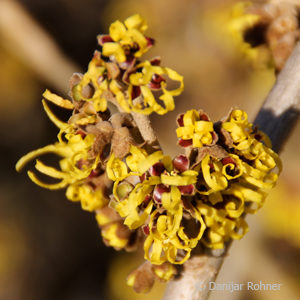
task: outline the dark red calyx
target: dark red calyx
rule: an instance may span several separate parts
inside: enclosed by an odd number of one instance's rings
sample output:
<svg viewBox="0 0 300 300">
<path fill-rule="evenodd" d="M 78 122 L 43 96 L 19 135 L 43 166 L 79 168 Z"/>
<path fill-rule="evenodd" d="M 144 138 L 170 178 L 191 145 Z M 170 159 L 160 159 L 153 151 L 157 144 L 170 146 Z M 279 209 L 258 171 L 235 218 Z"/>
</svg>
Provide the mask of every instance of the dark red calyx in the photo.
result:
<svg viewBox="0 0 300 300">
<path fill-rule="evenodd" d="M 141 182 L 145 181 L 147 178 L 147 176 L 145 172 L 144 174 L 143 174 L 139 177 Z"/>
<path fill-rule="evenodd" d="M 209 165 L 211 173 L 212 172 L 214 172 L 215 171 L 213 163 L 209 163 L 208 165 Z"/>
<path fill-rule="evenodd" d="M 150 62 L 152 66 L 159 66 L 161 62 L 161 61 L 160 57 L 156 57 L 152 59 L 151 58 Z"/>
<path fill-rule="evenodd" d="M 221 161 L 223 165 L 232 164 L 234 164 L 236 167 L 236 163 L 233 158 L 229 157 L 226 157 L 221 160 Z"/>
<path fill-rule="evenodd" d="M 184 155 L 178 155 L 180 156 L 176 156 L 173 160 L 173 164 L 174 168 L 180 172 L 183 172 L 189 169 L 189 162 L 188 158 Z"/>
<path fill-rule="evenodd" d="M 147 206 L 148 205 L 151 199 L 151 195 L 147 194 L 144 199 L 143 204 L 144 202 Z"/>
<path fill-rule="evenodd" d="M 131 98 L 134 99 L 141 95 L 141 90 L 139 86 L 134 86 L 132 87 Z"/>
<path fill-rule="evenodd" d="M 130 47 L 130 51 L 133 53 L 139 50 L 140 48 L 139 44 L 135 42 L 134 42 L 132 46 Z"/>
<path fill-rule="evenodd" d="M 144 199 L 141 205 L 140 206 L 141 209 L 145 209 L 148 205 L 152 198 L 151 195 L 147 194 Z"/>
<path fill-rule="evenodd" d="M 182 195 L 191 195 L 195 194 L 195 192 L 196 190 L 194 185 L 192 184 L 184 186 L 178 186 L 178 188 L 180 191 Z"/>
<path fill-rule="evenodd" d="M 101 35 L 99 36 L 98 37 L 98 42 L 101 46 L 105 43 L 109 42 L 113 42 L 113 39 L 108 35 Z"/>
<path fill-rule="evenodd" d="M 151 176 L 158 176 L 162 174 L 165 169 L 164 165 L 162 164 L 164 163 L 158 162 L 156 163 L 152 166 L 149 168 L 149 172 Z"/>
<path fill-rule="evenodd" d="M 119 63 L 120 68 L 123 69 L 128 69 L 132 67 L 134 63 L 135 62 L 134 57 L 135 56 L 131 55 L 130 50 L 129 48 L 127 51 L 127 54 L 125 50 L 126 56 L 126 61 Z"/>
<path fill-rule="evenodd" d="M 205 121 L 209 121 L 209 119 L 207 115 L 203 113 L 201 114 L 200 114 L 199 118 L 201 119 L 199 120 Z"/>
<path fill-rule="evenodd" d="M 83 138 L 81 139 L 85 138 L 86 134 L 85 132 L 79 129 L 80 130 L 77 130 L 76 134 L 78 134 Z"/>
<path fill-rule="evenodd" d="M 154 74 L 152 77 L 152 78 L 149 84 L 148 84 L 151 89 L 155 90 L 159 90 L 161 87 L 161 82 L 165 82 L 165 79 L 161 76 L 157 74 Z"/>
<path fill-rule="evenodd" d="M 217 133 L 213 131 L 212 133 L 211 131 L 212 140 L 212 144 L 215 144 L 218 140 L 219 138 L 217 134 L 215 134 Z"/>
<path fill-rule="evenodd" d="M 184 125 L 184 120 L 183 122 L 184 114 L 183 114 L 179 115 L 179 117 L 177 118 L 177 122 L 180 127 L 183 127 Z"/>
<path fill-rule="evenodd" d="M 180 139 L 179 142 L 178 142 L 181 147 L 187 147 L 192 145 L 193 143 L 192 139 L 186 140 Z"/>
<path fill-rule="evenodd" d="M 122 46 L 124 52 L 126 56 L 130 56 L 131 54 L 132 47 L 129 45 L 127 44 Z"/>
<path fill-rule="evenodd" d="M 149 225 L 144 225 L 142 228 L 143 232 L 145 235 L 149 235 L 150 234 L 150 230 Z"/>
<path fill-rule="evenodd" d="M 92 178 L 96 177 L 99 173 L 99 171 L 97 170 L 92 170 L 89 176 L 88 177 L 88 178 Z"/>
<path fill-rule="evenodd" d="M 153 194 L 153 198 L 156 203 L 161 204 L 162 198 L 162 194 L 164 193 L 168 193 L 170 192 L 170 188 L 163 184 L 158 184 L 154 189 Z"/>
<path fill-rule="evenodd" d="M 81 159 L 77 161 L 76 166 L 77 168 L 81 170 L 83 167 L 84 166 L 88 166 L 88 164 L 89 164 L 87 160 L 83 159 Z"/>
<path fill-rule="evenodd" d="M 151 47 L 155 44 L 155 40 L 154 39 L 149 37 L 145 37 L 147 41 L 147 47 Z"/>
</svg>

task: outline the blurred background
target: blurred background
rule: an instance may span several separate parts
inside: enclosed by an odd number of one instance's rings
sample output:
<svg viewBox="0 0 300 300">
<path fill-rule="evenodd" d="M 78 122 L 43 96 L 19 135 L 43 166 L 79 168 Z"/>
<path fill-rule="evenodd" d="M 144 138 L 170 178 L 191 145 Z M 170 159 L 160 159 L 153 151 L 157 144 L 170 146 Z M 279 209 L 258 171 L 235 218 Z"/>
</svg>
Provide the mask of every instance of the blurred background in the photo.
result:
<svg viewBox="0 0 300 300">
<path fill-rule="evenodd" d="M 28 178 L 25 171 L 18 175 L 14 167 L 17 160 L 28 151 L 55 142 L 57 129 L 46 117 L 41 104 L 41 95 L 46 88 L 67 97 L 69 79 L 73 72 L 84 72 L 97 46 L 96 34 L 108 32 L 109 24 L 117 19 L 122 20 L 134 13 L 140 13 L 149 23 L 148 35 L 155 38 L 157 43 L 146 57 L 161 56 L 163 65 L 175 69 L 185 77 L 185 91 L 176 101 L 176 110 L 165 116 L 151 116 L 154 127 L 165 151 L 173 155 L 181 150 L 176 146 L 175 119 L 178 113 L 193 108 L 203 108 L 215 121 L 228 113 L 231 107 L 237 106 L 248 111 L 252 120 L 275 81 L 274 71 L 263 68 L 250 68 L 235 52 L 230 50 L 224 38 L 220 37 L 214 16 L 235 1 L 225 0 L 84 0 L 0 0 L 0 134 L 1 138 L 0 199 L 0 300 L 97 300 L 161 299 L 164 286 L 158 283 L 149 295 L 136 295 L 125 284 L 125 276 L 143 260 L 142 255 L 121 253 L 104 246 L 93 215 L 81 210 L 80 206 L 65 199 L 64 191 L 48 191 L 35 186 Z M 234 243 L 218 279 L 220 283 L 242 283 L 249 282 L 282 283 L 281 291 L 246 292 L 213 292 L 210 299 L 300 299 L 300 158 L 298 154 L 300 123 L 293 133 L 281 156 L 284 163 L 284 170 L 277 188 L 270 195 L 264 208 L 255 216 L 248 216 L 251 231 L 242 240 Z M 69 115 L 57 108 L 56 112 L 60 118 L 67 119 Z"/>
</svg>

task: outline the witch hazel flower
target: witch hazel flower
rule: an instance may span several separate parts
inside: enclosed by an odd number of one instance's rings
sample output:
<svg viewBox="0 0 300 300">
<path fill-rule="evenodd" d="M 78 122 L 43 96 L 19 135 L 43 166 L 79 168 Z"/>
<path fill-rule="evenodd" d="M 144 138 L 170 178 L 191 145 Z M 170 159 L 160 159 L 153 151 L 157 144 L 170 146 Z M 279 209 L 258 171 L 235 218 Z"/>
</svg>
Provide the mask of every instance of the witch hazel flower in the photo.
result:
<svg viewBox="0 0 300 300">
<path fill-rule="evenodd" d="M 180 95 L 184 88 L 183 77 L 175 71 L 169 68 L 160 66 L 160 58 L 158 57 L 149 60 L 141 61 L 140 57 L 150 49 L 154 44 L 154 39 L 148 37 L 144 35 L 147 25 L 145 21 L 140 15 L 136 14 L 126 19 L 123 23 L 119 21 L 114 22 L 110 27 L 108 35 L 102 35 L 98 36 L 98 42 L 100 47 L 100 51 L 96 50 L 92 59 L 89 64 L 87 72 L 83 75 L 77 74 L 76 83 L 74 79 L 71 91 L 72 98 L 80 105 L 85 102 L 90 104 L 90 109 L 94 110 L 94 113 L 107 111 L 107 102 L 112 102 L 125 112 L 135 112 L 148 115 L 154 112 L 162 115 L 174 109 L 174 96 Z M 178 87 L 174 89 L 169 89 L 168 86 L 171 81 L 178 82 Z"/>
<path fill-rule="evenodd" d="M 133 146 L 125 162 L 112 156 L 107 165 L 107 173 L 110 178 L 115 181 L 114 186 L 114 196 L 112 204 L 114 208 L 124 219 L 124 223 L 132 230 L 140 228 L 147 237 L 144 243 L 145 257 L 153 264 L 161 264 L 165 262 L 170 262 L 174 264 L 181 264 L 189 258 L 192 248 L 195 247 L 202 236 L 205 229 L 205 225 L 200 214 L 188 204 L 190 197 L 195 195 L 198 172 L 189 169 L 189 159 L 184 155 L 179 155 L 172 160 L 169 156 L 165 156 L 160 150 L 148 155 L 144 149 Z M 185 230 L 186 226 L 197 227 L 197 233 L 196 237 L 189 237 Z M 186 219 L 186 223 L 183 223 L 185 213 L 190 216 L 190 220 Z M 187 210 L 182 203 L 182 201 L 187 202 Z"/>
<path fill-rule="evenodd" d="M 177 128 L 176 133 L 179 140 L 179 145 L 185 147 L 191 146 L 194 147 L 201 147 L 204 145 L 211 145 L 216 142 L 216 135 L 213 128 L 213 122 L 210 121 L 208 116 L 202 111 L 197 111 L 193 109 L 188 111 L 184 114 L 179 115 L 177 119 L 177 123 L 179 127 Z"/>
<path fill-rule="evenodd" d="M 50 153 L 58 157 L 58 167 L 47 166 L 40 159 L 36 160 L 35 170 L 57 181 L 53 184 L 40 179 L 36 172 L 28 171 L 29 178 L 37 185 L 52 190 L 65 188 L 67 200 L 81 203 L 82 209 L 93 212 L 105 244 L 117 250 L 133 251 L 143 247 L 145 263 L 129 274 L 126 282 L 138 292 L 146 292 L 150 290 L 155 280 L 169 281 L 180 271 L 176 266 L 184 264 L 190 257 L 193 250 L 201 251 L 205 248 L 221 249 L 232 239 L 240 239 L 249 231 L 244 216 L 248 213 L 254 213 L 263 205 L 268 191 L 275 186 L 281 169 L 280 159 L 272 149 L 268 137 L 249 122 L 246 112 L 235 108 L 222 121 L 212 122 L 205 112 L 193 109 L 179 115 L 177 132 L 178 142 L 184 152 L 172 158 L 164 153 L 157 143 L 150 142 L 142 133 L 143 129 L 136 119 L 137 115 L 148 122 L 145 115 L 155 112 L 162 115 L 174 109 L 174 97 L 183 91 L 183 77 L 170 68 L 160 66 L 160 58 L 143 61 L 139 59 L 154 45 L 154 40 L 144 35 L 148 24 L 138 15 L 133 15 L 123 22 L 117 21 L 109 27 L 109 34 L 98 36 L 100 48 L 94 55 L 85 74 L 74 74 L 70 81 L 70 101 L 46 90 L 42 102 L 45 111 L 49 118 L 58 128 L 57 142 L 29 152 L 17 162 L 16 168 L 19 172 L 32 160 Z M 48 106 L 48 102 L 70 111 L 71 115 L 68 121 L 64 122 L 57 118 Z M 116 106 L 120 112 L 111 114 L 107 102 Z M 178 88 L 169 89 L 169 81 L 178 81 Z"/>
<path fill-rule="evenodd" d="M 296 1 L 275 1 L 267 0 L 258 3 L 254 1 L 240 2 L 235 3 L 227 12 L 221 11 L 218 16 L 214 18 L 216 23 L 219 23 L 220 29 L 223 30 L 227 40 L 231 39 L 236 51 L 244 61 L 248 61 L 254 68 L 268 68 L 275 69 L 276 72 L 280 72 L 289 56 L 299 40 L 300 36 L 300 30 L 298 21 L 300 13 L 300 4 Z"/>
</svg>

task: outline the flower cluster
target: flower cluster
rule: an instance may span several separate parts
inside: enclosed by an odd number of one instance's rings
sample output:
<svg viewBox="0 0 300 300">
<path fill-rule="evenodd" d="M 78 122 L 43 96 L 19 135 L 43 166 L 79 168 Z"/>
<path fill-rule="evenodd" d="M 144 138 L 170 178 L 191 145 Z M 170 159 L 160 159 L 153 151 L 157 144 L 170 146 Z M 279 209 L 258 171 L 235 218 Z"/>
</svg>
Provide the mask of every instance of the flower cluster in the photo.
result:
<svg viewBox="0 0 300 300">
<path fill-rule="evenodd" d="M 265 3 L 238 2 L 227 13 L 220 17 L 221 25 L 226 24 L 224 33 L 234 41 L 237 50 L 243 57 L 256 67 L 269 67 L 273 68 L 277 71 L 281 70 L 300 37 L 299 32 L 299 20 L 300 6 L 296 3 L 288 3 L 284 1 L 271 2 L 266 0 Z"/>
<path fill-rule="evenodd" d="M 216 141 L 216 135 L 214 134 L 213 123 L 209 119 L 207 115 L 203 111 L 198 112 L 195 110 L 190 110 L 178 118 L 177 122 L 179 126 L 176 131 L 178 138 L 180 138 L 179 143 L 181 146 L 186 147 L 192 145 L 195 147 L 201 147 L 204 145 L 210 145 Z"/>
<path fill-rule="evenodd" d="M 144 35 L 147 25 L 139 15 L 135 15 L 122 22 L 117 21 L 110 26 L 109 35 L 98 36 L 101 51 L 96 51 L 85 74 L 73 74 L 70 83 L 70 93 L 72 100 L 65 99 L 46 90 L 42 101 L 44 109 L 51 121 L 59 128 L 58 141 L 54 144 L 32 151 L 19 160 L 15 168 L 19 171 L 30 161 L 44 154 L 54 154 L 59 156 L 59 167 L 55 168 L 37 160 L 35 170 L 57 181 L 53 183 L 43 182 L 33 171 L 28 171 L 29 178 L 39 186 L 53 190 L 66 188 L 66 197 L 71 201 L 80 202 L 83 209 L 94 213 L 105 244 L 119 250 L 133 251 L 143 244 L 146 262 L 128 276 L 128 284 L 138 291 L 148 291 L 155 279 L 168 282 L 178 271 L 174 265 L 183 264 L 190 256 L 193 250 L 201 245 L 212 248 L 223 248 L 225 243 L 231 239 L 239 239 L 249 230 L 243 217 L 245 213 L 254 213 L 261 207 L 266 196 L 266 191 L 274 186 L 281 168 L 278 156 L 272 150 L 268 138 L 249 123 L 245 111 L 234 110 L 221 122 L 213 123 L 203 111 L 190 110 L 178 117 L 176 131 L 180 144 L 186 152 L 173 158 L 164 154 L 158 144 L 144 138 L 139 118 L 144 116 L 129 113 L 149 114 L 153 112 L 164 114 L 174 108 L 173 97 L 180 94 L 183 88 L 183 78 L 177 72 L 161 66 L 158 58 L 142 62 L 138 60 L 153 44 L 154 40 Z M 48 102 L 73 112 L 67 123 L 63 122 L 52 113 Z M 108 100 L 116 105 L 120 112 L 112 115 L 107 105 Z M 179 87 L 172 90 L 167 89 L 167 79 L 179 82 Z"/>
<path fill-rule="evenodd" d="M 252 124 L 248 122 L 247 114 L 241 110 L 233 110 L 225 120 L 214 124 L 214 132 L 210 132 L 212 143 L 201 147 L 188 146 L 188 150 L 192 169 L 199 172 L 196 186 L 197 190 L 196 197 L 199 202 L 197 207 L 204 218 L 207 229 L 202 240 L 205 245 L 212 248 L 223 248 L 225 243 L 231 238 L 239 239 L 249 230 L 243 218 L 243 213 L 255 213 L 262 205 L 266 196 L 266 190 L 271 189 L 276 183 L 281 167 L 280 160 L 275 152 L 271 150 L 270 142 L 266 135 L 254 128 Z M 179 116 L 177 121 L 180 127 L 184 127 L 187 123 L 194 127 L 195 122 L 191 116 L 191 111 Z M 198 113 L 203 116 L 203 111 Z M 204 122 L 210 123 L 208 119 Z"/>
<path fill-rule="evenodd" d="M 259 57 L 265 56 L 263 60 L 266 61 L 270 60 L 270 56 L 264 47 L 263 49 L 257 45 L 253 46 L 251 43 L 246 40 L 247 32 L 259 24 L 260 20 L 260 16 L 256 14 L 248 12 L 247 10 L 252 4 L 249 2 L 237 2 L 231 9 L 227 17 L 225 22 L 226 26 L 226 30 L 229 35 L 233 40 L 236 47 L 242 56 L 251 63 L 253 64 L 262 59 Z"/>
<path fill-rule="evenodd" d="M 144 31 L 148 28 L 146 22 L 138 15 L 134 15 L 125 20 L 124 24 L 119 21 L 114 22 L 109 29 L 109 35 L 99 35 L 98 40 L 101 50 L 95 52 L 94 56 L 89 64 L 87 72 L 81 77 L 79 81 L 72 89 L 71 94 L 74 100 L 91 102 L 95 110 L 103 112 L 107 109 L 107 102 L 116 97 L 115 102 L 124 112 L 136 112 L 148 115 L 154 112 L 162 115 L 174 109 L 174 102 L 173 97 L 179 95 L 183 89 L 183 77 L 173 70 L 169 68 L 160 66 L 160 58 L 156 57 L 151 60 L 139 61 L 138 59 L 153 46 L 154 40 L 144 35 Z M 179 82 L 179 86 L 172 90 L 168 89 L 168 85 L 167 81 L 175 81 Z"/>
<path fill-rule="evenodd" d="M 45 110 L 50 119 L 60 130 L 58 134 L 58 142 L 33 151 L 25 155 L 18 162 L 15 168 L 19 171 L 30 161 L 37 157 L 50 153 L 59 156 L 59 168 L 50 167 L 37 159 L 35 166 L 36 170 L 49 177 L 59 181 L 55 183 L 47 183 L 38 178 L 34 172 L 28 170 L 28 176 L 33 182 L 42 187 L 53 190 L 66 188 L 66 197 L 71 201 L 81 203 L 82 209 L 91 212 L 95 212 L 104 242 L 108 245 L 118 249 L 126 248 L 128 250 L 134 249 L 135 243 L 138 238 L 136 234 L 132 235 L 129 229 L 124 225 L 120 216 L 107 206 L 112 187 L 112 183 L 106 175 L 106 163 L 111 153 L 121 158 L 128 153 L 132 140 L 138 140 L 135 125 L 131 116 L 125 113 L 117 113 L 111 116 L 109 111 L 102 113 L 92 114 L 88 106 L 75 107 L 76 103 L 72 102 L 46 91 L 44 95 L 45 99 L 63 108 L 73 109 L 73 113 L 68 122 L 62 122 L 53 114 L 45 100 L 42 102 Z"/>
<path fill-rule="evenodd" d="M 41 173 L 58 180 L 56 183 L 46 183 L 40 180 L 32 171 L 28 171 L 28 176 L 33 182 L 42 187 L 53 190 L 68 187 L 66 194 L 67 198 L 73 201 L 77 201 L 81 202 L 82 208 L 89 211 L 102 207 L 106 202 L 100 190 L 93 189 L 91 185 L 84 182 L 96 174 L 105 172 L 99 167 L 100 161 L 100 153 L 96 154 L 92 150 L 95 143 L 95 135 L 81 128 L 89 126 L 102 118 L 99 116 L 90 116 L 80 113 L 74 114 L 68 123 L 60 121 L 52 112 L 44 99 L 43 101 L 43 107 L 51 121 L 60 129 L 58 136 L 58 142 L 33 151 L 22 157 L 17 163 L 16 168 L 19 171 L 30 161 L 39 156 L 50 153 L 60 156 L 59 165 L 60 169 L 48 166 L 39 160 L 36 161 L 35 168 Z M 70 109 L 74 107 L 71 102 L 51 93 L 46 90 L 44 97 L 58 106 Z"/>
<path fill-rule="evenodd" d="M 124 218 L 124 222 L 131 230 L 142 229 L 146 237 L 144 244 L 145 258 L 153 264 L 161 264 L 167 262 L 174 264 L 183 264 L 189 257 L 192 251 L 201 241 L 206 247 L 217 248 L 224 248 L 224 243 L 232 239 L 240 239 L 249 229 L 243 217 L 243 213 L 255 213 L 262 205 L 266 195 L 265 190 L 272 188 L 275 184 L 281 167 L 278 156 L 267 146 L 268 142 L 267 138 L 249 123 L 245 112 L 240 110 L 233 110 L 225 121 L 213 124 L 205 113 L 192 110 L 179 116 L 177 134 L 180 138 L 179 144 L 189 149 L 188 155 L 180 155 L 172 159 L 159 151 L 148 154 L 146 150 L 132 145 L 127 157 L 122 160 L 112 155 L 107 164 L 107 173 L 110 179 L 114 181 L 113 196 L 111 206 Z"/>
<path fill-rule="evenodd" d="M 174 264 L 181 264 L 189 258 L 192 248 L 194 248 L 203 234 L 205 227 L 202 217 L 197 210 L 190 211 L 182 205 L 182 198 L 195 194 L 198 171 L 190 170 L 187 156 L 181 155 L 172 160 L 169 156 L 165 156 L 160 150 L 148 155 L 144 149 L 132 146 L 130 153 L 127 157 L 125 162 L 113 156 L 111 156 L 107 166 L 107 173 L 110 179 L 115 180 L 114 189 L 114 198 L 113 207 L 124 219 L 124 223 L 132 230 L 142 227 L 144 233 L 147 237 L 144 244 L 145 256 L 152 264 L 160 264 L 168 261 Z M 184 220 L 183 215 L 186 213 L 192 216 L 190 227 L 198 227 L 196 237 L 190 237 L 185 231 Z"/>
<path fill-rule="evenodd" d="M 125 248 L 129 250 L 133 249 L 138 238 L 137 234 L 132 235 L 128 227 L 124 225 L 120 216 L 107 206 L 112 187 L 112 183 L 106 175 L 106 163 L 111 153 L 121 159 L 126 155 L 134 141 L 138 143 L 144 142 L 137 129 L 131 115 L 124 113 L 115 114 L 111 116 L 107 104 L 109 100 L 122 111 L 128 112 L 132 111 L 147 114 L 154 112 L 163 114 L 175 108 L 173 97 L 180 94 L 183 89 L 183 77 L 173 70 L 160 66 L 160 58 L 155 58 L 149 61 L 138 61 L 140 57 L 152 47 L 154 40 L 144 35 L 147 25 L 140 15 L 134 15 L 125 20 L 124 24 L 119 21 L 114 22 L 109 29 L 109 35 L 99 35 L 98 40 L 101 49 L 95 53 L 85 74 L 74 74 L 70 81 L 70 90 L 71 100 L 65 99 L 46 90 L 44 94 L 43 107 L 49 118 L 59 129 L 58 142 L 30 152 L 18 161 L 16 168 L 19 172 L 30 160 L 51 153 L 60 157 L 59 162 L 59 169 L 49 166 L 37 160 L 35 167 L 37 171 L 58 181 L 54 183 L 47 183 L 38 178 L 34 172 L 28 170 L 28 175 L 33 182 L 42 187 L 54 190 L 67 187 L 66 196 L 72 202 L 80 202 L 83 209 L 95 213 L 105 243 L 118 249 Z M 73 112 L 68 122 L 61 121 L 51 112 L 48 102 Z M 180 83 L 178 88 L 171 90 L 167 89 L 167 80 L 176 81 Z"/>
</svg>

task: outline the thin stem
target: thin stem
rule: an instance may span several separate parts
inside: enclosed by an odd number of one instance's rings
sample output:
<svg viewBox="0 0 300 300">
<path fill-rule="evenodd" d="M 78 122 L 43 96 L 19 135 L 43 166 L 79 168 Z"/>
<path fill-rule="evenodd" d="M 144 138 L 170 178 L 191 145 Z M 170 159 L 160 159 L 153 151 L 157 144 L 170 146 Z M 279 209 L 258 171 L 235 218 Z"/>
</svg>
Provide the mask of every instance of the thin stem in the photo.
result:
<svg viewBox="0 0 300 300">
<path fill-rule="evenodd" d="M 151 125 L 150 121 L 149 116 L 138 113 L 131 112 L 131 114 L 139 130 L 141 135 L 143 138 L 145 142 L 151 146 L 156 146 L 160 148 L 161 148 L 158 141 L 157 137 Z M 124 110 L 120 105 L 115 97 L 110 93 L 106 93 L 105 98 L 110 102 L 121 112 L 124 112 Z"/>
<path fill-rule="evenodd" d="M 80 68 L 64 55 L 52 38 L 38 24 L 28 13 L 18 1 L 10 0 L 0 0 L 0 25 L 1 45 L 5 47 L 18 58 L 28 67 L 34 71 L 38 76 L 57 89 L 67 94 L 68 85 L 64 83 L 66 78 L 70 77 L 75 70 L 79 70 Z"/>
<path fill-rule="evenodd" d="M 158 144 L 157 136 L 156 136 L 152 127 L 151 124 L 149 117 L 146 115 L 141 114 L 137 113 L 131 113 L 141 134 L 143 138 L 148 144 L 153 145 Z"/>
<path fill-rule="evenodd" d="M 149 116 L 138 113 L 136 113 L 132 112 L 133 119 L 134 119 L 144 140 L 150 145 L 155 146 L 159 146 L 157 147 L 161 148 L 158 141 L 157 137 L 151 125 L 150 121 Z M 142 103 L 142 102 L 141 98 L 134 100 L 134 104 Z"/>
<path fill-rule="evenodd" d="M 267 133 L 271 140 L 273 145 L 273 149 L 277 152 L 281 151 L 283 146 L 287 140 L 295 125 L 298 119 L 300 111 L 300 44 L 298 44 L 286 64 L 284 68 L 279 75 L 276 83 L 266 99 L 262 107 L 258 113 L 254 123 L 259 126 L 260 129 Z"/>
</svg>

